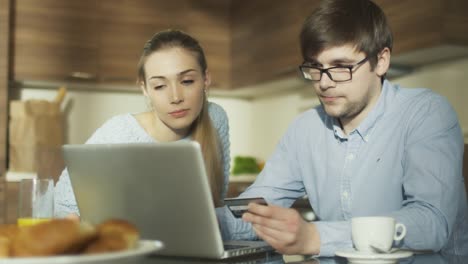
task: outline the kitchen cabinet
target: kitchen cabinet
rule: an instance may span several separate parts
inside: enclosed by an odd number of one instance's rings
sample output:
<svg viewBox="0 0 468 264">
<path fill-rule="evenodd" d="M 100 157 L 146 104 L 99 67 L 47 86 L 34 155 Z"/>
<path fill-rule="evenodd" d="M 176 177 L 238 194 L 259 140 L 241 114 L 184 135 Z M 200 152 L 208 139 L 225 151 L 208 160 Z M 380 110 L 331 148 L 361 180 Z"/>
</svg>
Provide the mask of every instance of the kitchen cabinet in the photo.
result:
<svg viewBox="0 0 468 264">
<path fill-rule="evenodd" d="M 247 87 L 292 76 L 298 79 L 297 67 L 302 61 L 300 52 L 299 35 L 302 24 L 305 19 L 318 5 L 319 1 L 296 0 L 292 1 L 278 1 L 262 0 L 253 1 L 232 1 L 232 87 Z M 408 66 L 418 66 L 468 55 L 468 18 L 465 13 L 468 8 L 468 1 L 462 0 L 374 0 L 385 12 L 394 35 L 394 44 L 392 62 Z"/>
<path fill-rule="evenodd" d="M 420 66 L 442 60 L 455 59 L 468 54 L 468 18 L 465 13 L 468 8 L 468 2 L 464 0 L 415 0 L 411 1 L 397 0 L 374 0 L 383 9 L 386 14 L 394 36 L 394 45 L 392 62 L 408 66 Z"/>
<path fill-rule="evenodd" d="M 105 82 L 113 81 L 136 82 L 136 67 L 145 42 L 150 39 L 155 32 L 169 28 L 180 29 L 196 37 L 204 48 L 215 87 L 222 88 L 229 86 L 228 67 L 229 53 L 228 22 L 228 1 L 195 1 L 185 0 L 165 1 L 142 0 L 138 1 L 99 1 L 99 8 L 102 20 L 100 28 L 101 35 L 100 70 Z"/>
<path fill-rule="evenodd" d="M 302 61 L 299 43 L 299 35 L 302 24 L 305 19 L 318 5 L 319 1 L 302 0 L 284 1 L 256 0 L 254 1 L 233 1 L 231 17 L 232 21 L 232 87 L 243 87 L 292 76 L 299 78 L 297 67 Z"/>
<path fill-rule="evenodd" d="M 136 66 L 144 43 L 154 32 L 168 28 L 178 28 L 196 36 L 204 47 L 213 79 L 213 88 L 233 89 L 251 86 L 289 77 L 299 78 L 296 66 L 302 62 L 298 39 L 301 26 L 304 20 L 319 4 L 319 0 L 272 1 L 268 0 L 240 1 L 218 0 L 175 0 L 171 1 L 155 0 L 107 0 L 97 1 L 24 0 L 15 2 L 13 74 L 15 80 L 59 80 L 82 79 L 99 83 L 115 83 L 134 84 L 136 77 Z M 445 58 L 449 53 L 455 55 L 452 46 L 468 48 L 468 19 L 462 11 L 468 9 L 468 2 L 461 0 L 416 0 L 412 1 L 394 0 L 376 0 L 386 13 L 394 34 L 394 62 L 409 65 L 418 65 Z M 423 52 L 416 59 L 412 54 L 426 49 L 433 50 L 430 54 Z"/>
<path fill-rule="evenodd" d="M 81 79 L 95 79 L 98 71 L 98 31 L 96 26 L 98 22 L 98 15 L 96 11 L 96 1 L 90 0 L 77 1 L 35 0 L 14 1 L 15 9 L 13 25 L 14 26 L 13 73 L 15 80 L 67 80 L 76 78 Z"/>
<path fill-rule="evenodd" d="M 213 77 L 214 85 L 219 88 L 229 87 L 229 57 L 228 1 L 205 0 L 200 2 L 187 0 L 159 1 L 148 0 L 130 1 L 126 0 L 76 1 L 44 0 L 46 1 L 23 0 L 16 1 L 14 26 L 15 30 L 14 41 L 13 72 L 15 80 L 66 81 L 75 80 L 89 81 L 99 84 L 125 84 L 134 86 L 136 80 L 138 60 L 145 43 L 155 32 L 169 28 L 181 29 L 197 37 L 206 51 L 206 55 Z"/>
</svg>

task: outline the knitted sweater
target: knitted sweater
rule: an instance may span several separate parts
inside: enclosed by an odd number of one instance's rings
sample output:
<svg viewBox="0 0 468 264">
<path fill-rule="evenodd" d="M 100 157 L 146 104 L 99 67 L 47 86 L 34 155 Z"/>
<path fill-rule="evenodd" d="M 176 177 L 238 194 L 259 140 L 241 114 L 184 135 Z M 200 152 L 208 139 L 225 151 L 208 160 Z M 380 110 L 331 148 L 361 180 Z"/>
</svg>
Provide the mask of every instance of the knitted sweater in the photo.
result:
<svg viewBox="0 0 468 264">
<path fill-rule="evenodd" d="M 157 141 L 150 136 L 138 122 L 132 114 L 128 113 L 112 117 L 99 128 L 94 133 L 87 141 L 86 144 L 130 143 L 151 143 Z M 216 104 L 210 102 L 208 108 L 212 123 L 219 136 L 222 149 L 224 168 L 224 184 L 221 197 L 223 200 L 226 195 L 229 178 L 230 164 L 230 152 L 229 129 L 228 118 L 223 108 Z M 71 213 L 79 214 L 78 209 L 67 169 L 65 168 L 60 177 L 55 187 L 55 217 L 63 217 Z"/>
</svg>

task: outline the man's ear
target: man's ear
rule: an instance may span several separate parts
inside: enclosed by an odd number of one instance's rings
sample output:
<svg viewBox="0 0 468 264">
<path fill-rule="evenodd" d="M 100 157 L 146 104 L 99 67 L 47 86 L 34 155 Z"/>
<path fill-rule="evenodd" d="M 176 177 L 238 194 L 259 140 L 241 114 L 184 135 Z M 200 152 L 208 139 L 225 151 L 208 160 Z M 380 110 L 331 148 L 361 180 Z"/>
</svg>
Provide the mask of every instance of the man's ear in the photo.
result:
<svg viewBox="0 0 468 264">
<path fill-rule="evenodd" d="M 379 53 L 377 63 L 375 69 L 376 74 L 380 77 L 382 77 L 388 70 L 390 66 L 390 63 L 391 53 L 389 48 L 386 47 Z"/>
<path fill-rule="evenodd" d="M 207 90 L 211 84 L 211 75 L 209 71 L 207 69 L 205 72 L 205 78 L 204 82 L 205 86 L 205 90 Z"/>
</svg>

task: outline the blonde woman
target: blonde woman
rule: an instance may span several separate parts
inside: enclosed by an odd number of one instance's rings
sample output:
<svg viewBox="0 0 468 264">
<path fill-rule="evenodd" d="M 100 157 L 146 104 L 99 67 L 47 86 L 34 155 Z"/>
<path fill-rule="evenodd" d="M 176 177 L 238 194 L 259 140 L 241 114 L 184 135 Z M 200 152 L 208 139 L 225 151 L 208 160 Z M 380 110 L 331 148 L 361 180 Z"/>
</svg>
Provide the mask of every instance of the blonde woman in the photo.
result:
<svg viewBox="0 0 468 264">
<path fill-rule="evenodd" d="M 182 140 L 196 140 L 201 146 L 215 206 L 220 206 L 226 194 L 229 174 L 229 133 L 228 120 L 225 112 L 220 106 L 207 101 L 206 92 L 211 80 L 203 50 L 195 39 L 183 32 L 175 30 L 167 30 L 155 34 L 145 45 L 138 66 L 138 82 L 149 108 L 147 112 L 133 114 L 129 113 L 113 117 L 102 125 L 85 144 L 118 143 L 131 143 L 168 142 Z M 55 202 L 56 216 L 61 217 L 73 214 L 79 214 L 68 173 L 65 168 L 55 188 Z"/>
</svg>

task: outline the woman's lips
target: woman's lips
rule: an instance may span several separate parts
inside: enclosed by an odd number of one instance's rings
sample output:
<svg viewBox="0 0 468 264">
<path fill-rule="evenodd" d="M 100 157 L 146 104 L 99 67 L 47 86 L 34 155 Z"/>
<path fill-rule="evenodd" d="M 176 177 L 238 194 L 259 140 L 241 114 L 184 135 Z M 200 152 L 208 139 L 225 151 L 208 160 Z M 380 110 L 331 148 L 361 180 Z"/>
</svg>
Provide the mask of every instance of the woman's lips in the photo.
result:
<svg viewBox="0 0 468 264">
<path fill-rule="evenodd" d="M 186 116 L 188 113 L 188 109 L 179 109 L 181 110 L 177 110 L 169 113 L 172 117 L 179 118 Z"/>
</svg>

